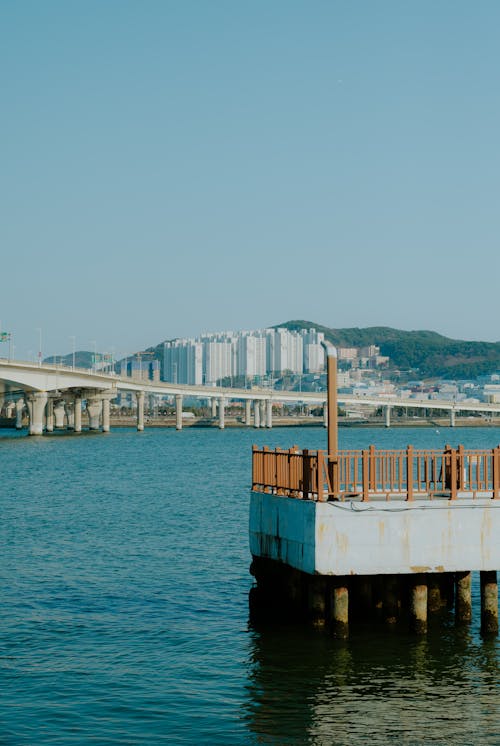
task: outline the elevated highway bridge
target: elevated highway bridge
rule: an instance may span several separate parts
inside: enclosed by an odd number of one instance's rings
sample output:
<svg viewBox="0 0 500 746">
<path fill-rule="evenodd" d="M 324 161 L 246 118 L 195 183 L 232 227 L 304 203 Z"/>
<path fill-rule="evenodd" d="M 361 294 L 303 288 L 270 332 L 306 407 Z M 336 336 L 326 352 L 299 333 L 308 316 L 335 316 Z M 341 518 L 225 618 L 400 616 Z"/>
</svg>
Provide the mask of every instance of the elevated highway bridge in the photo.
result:
<svg viewBox="0 0 500 746">
<path fill-rule="evenodd" d="M 260 427 L 272 427 L 272 403 L 304 403 L 326 407 L 327 392 L 309 392 L 281 391 L 268 388 L 239 389 L 204 385 L 193 385 L 147 380 L 85 369 L 49 364 L 40 364 L 0 359 L 0 399 L 11 401 L 16 413 L 16 421 L 19 428 L 26 406 L 29 413 L 29 434 L 38 435 L 67 423 L 76 433 L 82 430 L 82 406 L 85 402 L 90 429 L 110 431 L 110 402 L 121 393 L 134 393 L 137 401 L 137 430 L 144 430 L 144 397 L 149 394 L 175 397 L 176 408 L 176 427 L 182 429 L 182 404 L 185 397 L 211 401 L 213 417 L 218 416 L 219 427 L 224 428 L 225 407 L 228 401 L 237 400 L 245 403 L 245 424 Z M 385 426 L 390 426 L 391 410 L 396 407 L 448 411 L 450 415 L 450 425 L 454 425 L 457 412 L 485 413 L 495 415 L 500 412 L 500 404 L 435 400 L 421 400 L 391 396 L 346 395 L 338 393 L 338 403 L 348 407 L 366 405 L 385 408 Z"/>
</svg>

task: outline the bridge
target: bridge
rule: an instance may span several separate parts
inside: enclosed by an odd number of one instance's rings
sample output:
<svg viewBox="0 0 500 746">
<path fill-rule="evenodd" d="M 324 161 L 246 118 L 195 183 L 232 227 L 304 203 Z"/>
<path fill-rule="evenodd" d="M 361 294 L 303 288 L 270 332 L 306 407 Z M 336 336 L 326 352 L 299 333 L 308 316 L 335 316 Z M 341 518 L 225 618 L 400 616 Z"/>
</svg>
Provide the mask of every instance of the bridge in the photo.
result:
<svg viewBox="0 0 500 746">
<path fill-rule="evenodd" d="M 16 427 L 21 429 L 23 414 L 29 410 L 29 435 L 40 435 L 66 425 L 77 433 L 82 431 L 82 407 L 85 403 L 90 430 L 110 431 L 110 402 L 122 393 L 135 393 L 137 404 L 136 414 L 138 431 L 144 430 L 144 406 L 146 394 L 175 397 L 176 429 L 182 429 L 182 407 L 185 396 L 211 402 L 213 417 L 218 417 L 219 429 L 225 427 L 225 407 L 230 400 L 245 402 L 245 426 L 272 427 L 274 403 L 301 403 L 323 406 L 325 425 L 327 392 L 307 392 L 283 391 L 266 388 L 239 389 L 205 385 L 195 385 L 147 380 L 87 369 L 50 364 L 41 364 L 0 359 L 0 399 L 8 402 L 16 418 Z M 363 404 L 383 408 L 385 412 L 385 426 L 391 425 L 391 411 L 395 408 L 406 408 L 449 411 L 450 425 L 454 426 L 457 412 L 478 412 L 494 415 L 500 412 L 500 403 L 479 403 L 438 400 L 418 400 L 393 396 L 358 396 L 338 393 L 338 403 L 348 407 Z"/>
</svg>

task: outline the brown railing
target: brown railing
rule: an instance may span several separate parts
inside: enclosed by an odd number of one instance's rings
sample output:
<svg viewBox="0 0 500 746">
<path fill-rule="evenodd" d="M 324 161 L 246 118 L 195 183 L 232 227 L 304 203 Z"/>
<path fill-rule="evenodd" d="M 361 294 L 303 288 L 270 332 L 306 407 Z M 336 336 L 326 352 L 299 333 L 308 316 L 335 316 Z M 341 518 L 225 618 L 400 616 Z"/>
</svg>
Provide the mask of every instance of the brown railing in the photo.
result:
<svg viewBox="0 0 500 746">
<path fill-rule="evenodd" d="M 468 450 L 460 446 L 456 449 L 446 446 L 444 451 L 417 449 L 410 446 L 405 450 L 376 450 L 374 446 L 362 451 L 340 451 L 335 458 L 329 458 L 324 451 L 299 450 L 297 446 L 287 450 L 264 448 L 260 450 L 253 446 L 252 490 L 322 501 L 359 497 L 365 501 L 371 498 L 397 498 L 409 500 L 419 496 L 435 497 L 440 496 L 455 499 L 460 496 L 500 498 L 500 446 L 490 450 Z"/>
</svg>

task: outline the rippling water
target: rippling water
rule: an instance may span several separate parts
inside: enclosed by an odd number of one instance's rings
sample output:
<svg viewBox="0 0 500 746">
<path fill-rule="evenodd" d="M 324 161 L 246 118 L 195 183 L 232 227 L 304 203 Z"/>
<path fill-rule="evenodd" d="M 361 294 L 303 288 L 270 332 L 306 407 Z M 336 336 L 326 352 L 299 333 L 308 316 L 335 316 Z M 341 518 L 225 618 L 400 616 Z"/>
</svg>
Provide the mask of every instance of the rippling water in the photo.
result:
<svg viewBox="0 0 500 746">
<path fill-rule="evenodd" d="M 400 629 L 356 627 L 346 643 L 298 625 L 272 624 L 256 627 L 249 624 L 248 521 L 251 443 L 287 446 L 324 447 L 325 433 L 322 429 L 277 429 L 269 431 L 186 429 L 181 432 L 159 430 L 116 430 L 109 434 L 31 438 L 0 430 L 1 487 L 0 492 L 0 743 L 5 744 L 304 744 L 500 744 L 499 648 L 497 640 L 484 640 L 479 636 L 478 589 L 474 586 L 474 621 L 468 630 L 455 629 L 451 612 L 445 613 L 420 641 Z M 442 447 L 447 440 L 471 447 L 490 447 L 500 442 L 499 429 L 345 430 L 340 433 L 340 447 L 360 448 L 374 442 L 381 447 L 423 446 Z"/>
</svg>

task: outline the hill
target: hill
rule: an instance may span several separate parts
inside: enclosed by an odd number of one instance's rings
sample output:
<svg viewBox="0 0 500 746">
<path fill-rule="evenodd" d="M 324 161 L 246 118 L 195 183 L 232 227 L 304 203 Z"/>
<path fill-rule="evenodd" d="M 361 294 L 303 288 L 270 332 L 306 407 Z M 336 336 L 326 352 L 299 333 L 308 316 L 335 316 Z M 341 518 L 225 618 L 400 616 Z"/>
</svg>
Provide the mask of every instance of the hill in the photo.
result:
<svg viewBox="0 0 500 746">
<path fill-rule="evenodd" d="M 475 378 L 479 375 L 493 373 L 500 369 L 500 343 L 479 342 L 455 340 L 429 330 L 407 331 L 386 327 L 350 328 L 336 329 L 327 327 L 304 320 L 291 320 L 275 326 L 294 330 L 306 329 L 313 327 L 324 333 L 326 339 L 337 346 L 358 347 L 374 344 L 380 347 L 381 354 L 390 357 L 392 366 L 401 370 L 417 370 L 420 377 L 436 377 L 456 379 Z"/>
</svg>

